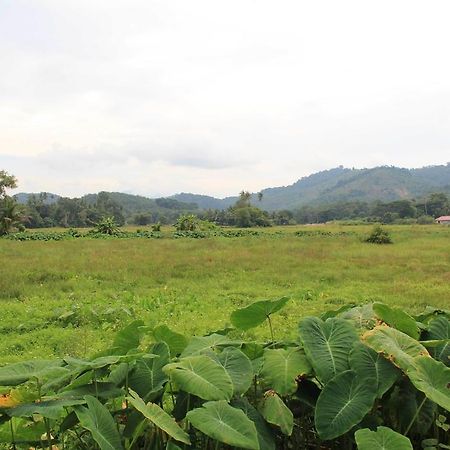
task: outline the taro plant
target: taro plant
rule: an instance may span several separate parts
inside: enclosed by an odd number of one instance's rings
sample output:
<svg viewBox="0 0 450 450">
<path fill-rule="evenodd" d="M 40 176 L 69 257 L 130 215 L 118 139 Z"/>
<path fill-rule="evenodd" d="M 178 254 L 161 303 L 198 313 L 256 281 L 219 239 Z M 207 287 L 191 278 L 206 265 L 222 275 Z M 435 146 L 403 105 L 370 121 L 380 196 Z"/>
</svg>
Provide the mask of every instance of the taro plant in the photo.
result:
<svg viewBox="0 0 450 450">
<path fill-rule="evenodd" d="M 232 313 L 231 322 L 236 327 L 189 338 L 162 324 L 150 329 L 141 321 L 134 321 L 119 331 L 108 349 L 88 359 L 65 357 L 59 360 L 25 361 L 0 368 L 0 448 L 82 449 L 121 450 L 143 449 L 166 450 L 214 450 L 247 449 L 260 450 L 325 448 L 405 450 L 414 448 L 449 449 L 450 373 L 450 312 L 428 308 L 418 317 L 381 303 L 359 306 L 347 305 L 339 310 L 326 312 L 320 317 L 300 318 L 297 340 L 291 341 L 275 340 L 271 317 L 287 305 L 288 299 L 259 301 Z M 265 322 L 270 326 L 271 342 L 247 341 L 235 337 Z"/>
</svg>

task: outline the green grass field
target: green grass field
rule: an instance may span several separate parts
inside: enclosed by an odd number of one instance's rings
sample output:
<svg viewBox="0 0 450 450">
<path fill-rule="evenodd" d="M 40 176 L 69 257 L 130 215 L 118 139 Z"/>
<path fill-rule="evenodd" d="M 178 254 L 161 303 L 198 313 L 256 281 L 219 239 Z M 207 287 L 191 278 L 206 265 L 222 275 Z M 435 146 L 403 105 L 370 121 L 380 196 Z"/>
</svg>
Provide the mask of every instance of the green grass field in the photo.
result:
<svg viewBox="0 0 450 450">
<path fill-rule="evenodd" d="M 450 226 L 402 226 L 388 227 L 394 241 L 394 245 L 378 245 L 363 243 L 361 239 L 372 227 L 327 225 L 320 227 L 287 227 L 264 230 L 262 236 L 233 238 L 218 237 L 203 239 L 80 239 L 44 242 L 21 242 L 0 239 L 0 300 L 2 308 L 0 319 L 0 363 L 38 357 L 73 355 L 80 356 L 88 355 L 108 345 L 115 330 L 134 318 L 143 319 L 149 326 L 164 323 L 178 331 L 188 334 L 202 333 L 227 326 L 230 311 L 255 300 L 288 296 L 292 299 L 287 308 L 274 318 L 275 334 L 287 338 L 285 329 L 293 330 L 300 317 L 339 307 L 345 303 L 381 301 L 417 312 L 427 306 L 448 307 L 450 302 Z M 333 235 L 295 236 L 297 230 L 329 230 Z M 266 328 L 259 328 L 248 335 L 259 337 L 268 337 Z"/>
</svg>

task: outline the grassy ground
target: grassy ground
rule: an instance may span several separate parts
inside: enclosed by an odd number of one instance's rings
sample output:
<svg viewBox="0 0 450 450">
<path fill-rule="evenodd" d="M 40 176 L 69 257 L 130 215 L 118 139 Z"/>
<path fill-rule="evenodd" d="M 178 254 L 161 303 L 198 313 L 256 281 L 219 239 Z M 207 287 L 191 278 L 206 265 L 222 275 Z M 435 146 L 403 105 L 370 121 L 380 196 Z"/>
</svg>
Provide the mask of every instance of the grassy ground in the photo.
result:
<svg viewBox="0 0 450 450">
<path fill-rule="evenodd" d="M 291 296 L 289 306 L 274 319 L 275 333 L 281 336 L 302 316 L 336 308 L 348 302 L 382 301 L 416 312 L 429 305 L 448 308 L 450 300 L 450 227 L 430 226 L 407 226 L 387 227 L 396 243 L 382 246 L 363 243 L 360 239 L 371 229 L 363 226 L 343 227 L 329 225 L 322 227 L 287 227 L 269 230 L 263 236 L 239 238 L 181 239 L 127 239 L 105 240 L 81 239 L 53 242 L 23 242 L 0 240 L 0 363 L 35 357 L 89 354 L 107 345 L 115 329 L 133 318 L 141 318 L 148 324 L 166 323 L 175 330 L 188 334 L 199 333 L 224 327 L 232 310 L 255 300 Z M 335 233 L 331 236 L 294 236 L 297 230 L 320 230 Z M 267 330 L 263 328 L 254 330 L 250 335 L 266 336 Z"/>
</svg>

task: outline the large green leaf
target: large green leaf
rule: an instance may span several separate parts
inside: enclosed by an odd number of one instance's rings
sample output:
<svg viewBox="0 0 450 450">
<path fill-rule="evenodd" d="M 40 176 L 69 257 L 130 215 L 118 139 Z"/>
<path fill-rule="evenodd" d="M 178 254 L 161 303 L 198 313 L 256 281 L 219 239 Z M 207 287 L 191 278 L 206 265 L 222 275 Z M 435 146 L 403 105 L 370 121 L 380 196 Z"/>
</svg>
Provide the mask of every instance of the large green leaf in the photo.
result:
<svg viewBox="0 0 450 450">
<path fill-rule="evenodd" d="M 314 317 L 307 317 L 300 322 L 299 327 L 300 337 L 303 343 L 305 352 L 314 370 L 317 377 L 322 383 L 326 383 L 337 374 L 349 369 L 348 356 L 355 342 L 358 338 L 355 328 L 351 323 L 343 319 L 337 318 L 331 318 L 324 322 L 318 318 Z"/>
<path fill-rule="evenodd" d="M 278 426 L 285 435 L 290 436 L 293 430 L 293 415 L 291 411 L 274 391 L 267 391 L 264 396 L 264 400 L 261 407 L 261 413 L 268 423 Z"/>
<path fill-rule="evenodd" d="M 255 302 L 244 308 L 234 310 L 230 317 L 232 325 L 242 330 L 247 330 L 257 326 L 264 322 L 270 315 L 280 310 L 285 306 L 289 299 L 286 296 L 277 300 L 267 300 Z"/>
<path fill-rule="evenodd" d="M 386 358 L 394 363 L 395 365 L 403 370 L 407 370 L 413 362 L 413 358 L 420 355 L 425 355 L 430 356 L 425 347 L 409 336 L 396 329 L 384 325 L 380 325 L 365 333 L 362 337 L 363 342 L 377 352 L 381 354 Z"/>
<path fill-rule="evenodd" d="M 153 403 L 145 403 L 135 391 L 130 391 L 130 395 L 128 398 L 129 402 L 145 417 L 158 428 L 162 430 L 175 440 L 189 445 L 190 443 L 189 435 L 182 430 L 172 417 L 157 405 Z"/>
<path fill-rule="evenodd" d="M 369 378 L 375 381 L 377 389 L 377 397 L 381 398 L 386 391 L 394 384 L 399 375 L 398 369 L 381 355 L 376 352 L 372 349 L 359 342 L 355 344 L 355 345 L 349 357 L 350 368 L 356 372 L 359 378 Z"/>
<path fill-rule="evenodd" d="M 63 364 L 63 361 L 59 360 L 30 360 L 32 361 L 21 362 L 0 367 L 0 386 L 15 386 L 23 383 L 31 379 L 38 379 L 41 383 L 51 371 Z"/>
<path fill-rule="evenodd" d="M 311 366 L 303 351 L 296 348 L 288 349 L 266 349 L 264 353 L 264 361 L 261 375 L 269 386 L 282 396 L 293 394 L 297 389 L 297 378 L 310 374 L 312 370 Z"/>
<path fill-rule="evenodd" d="M 242 410 L 230 406 L 227 402 L 223 401 L 206 402 L 201 408 L 197 408 L 189 412 L 186 417 L 192 425 L 194 427 L 206 435 L 218 441 L 228 445 L 240 448 L 258 450 L 260 449 L 255 425 L 246 415 Z"/>
<path fill-rule="evenodd" d="M 371 409 L 376 397 L 376 385 L 374 381 L 367 378 L 360 379 L 354 370 L 348 370 L 337 375 L 330 381 L 326 384 L 317 401 L 315 413 L 315 422 L 316 428 L 320 437 L 325 440 L 333 439 L 342 435 L 347 432 L 361 421 Z"/>
<path fill-rule="evenodd" d="M 411 381 L 417 389 L 421 391 L 430 399 L 448 411 L 450 411 L 450 368 L 446 367 L 443 363 L 437 361 L 430 357 L 424 356 L 419 356 L 413 359 L 413 364 L 407 369 L 406 373 Z"/>
<path fill-rule="evenodd" d="M 432 353 L 435 358 L 441 361 L 448 366 L 450 365 L 450 323 L 449 319 L 445 315 L 441 315 L 430 322 L 427 333 L 426 338 L 432 340 L 444 340 L 444 342 L 432 349 Z"/>
<path fill-rule="evenodd" d="M 96 358 L 92 360 L 84 360 L 71 357 L 65 357 L 64 359 L 68 366 L 74 370 L 82 371 L 89 370 L 95 370 L 110 366 L 116 364 L 121 361 L 120 355 L 111 355 L 109 356 L 103 356 Z"/>
<path fill-rule="evenodd" d="M 255 425 L 258 437 L 259 445 L 261 450 L 275 450 L 275 441 L 273 432 L 262 416 L 249 402 L 246 397 L 242 397 L 233 402 L 231 405 L 242 410 L 246 415 Z"/>
<path fill-rule="evenodd" d="M 231 379 L 224 367 L 206 355 L 201 355 L 197 356 L 192 356 L 184 358 L 177 362 L 165 366 L 164 371 L 177 385 L 182 390 L 195 395 L 205 400 L 229 400 L 233 394 L 233 384 Z"/>
<path fill-rule="evenodd" d="M 341 313 L 338 317 L 351 321 L 357 328 L 364 329 L 370 329 L 374 327 L 376 323 L 376 319 L 375 314 L 373 310 L 373 304 L 369 303 L 364 305 L 355 307 Z"/>
<path fill-rule="evenodd" d="M 255 342 L 249 342 L 247 343 L 243 343 L 241 347 L 241 351 L 250 359 L 252 366 L 254 375 L 258 375 L 262 367 L 263 362 L 264 348 L 262 345 Z"/>
<path fill-rule="evenodd" d="M 408 438 L 398 433 L 387 427 L 379 426 L 376 432 L 366 428 L 356 431 L 355 438 L 358 450 L 414 450 Z"/>
<path fill-rule="evenodd" d="M 183 335 L 179 333 L 173 331 L 165 325 L 161 325 L 153 328 L 153 335 L 155 339 L 159 342 L 165 342 L 168 346 L 170 350 L 170 355 L 175 356 L 181 354 L 186 347 L 188 343 L 187 338 Z"/>
<path fill-rule="evenodd" d="M 377 317 L 381 320 L 386 323 L 390 326 L 399 330 L 408 335 L 414 339 L 419 339 L 420 333 L 419 327 L 414 319 L 408 314 L 404 311 L 398 308 L 392 308 L 382 303 L 373 303 L 373 309 Z"/>
<path fill-rule="evenodd" d="M 139 347 L 141 338 L 143 334 L 142 329 L 145 323 L 141 320 L 137 320 L 132 322 L 122 329 L 117 332 L 113 342 L 114 352 L 118 354 L 126 354 L 129 350 L 135 349 Z"/>
<path fill-rule="evenodd" d="M 236 348 L 232 347 L 226 347 L 218 356 L 218 361 L 226 370 L 232 380 L 234 395 L 240 395 L 245 393 L 249 388 L 253 380 L 253 368 L 250 360 L 243 352 Z"/>
<path fill-rule="evenodd" d="M 153 401 L 160 393 L 168 379 L 167 375 L 164 373 L 163 368 L 169 361 L 169 349 L 166 343 L 160 342 L 152 345 L 149 350 L 153 354 L 157 355 L 157 358 L 149 357 L 151 358 L 144 357 L 138 360 L 129 374 L 129 387 L 138 393 L 143 398 L 147 401 Z"/>
<path fill-rule="evenodd" d="M 102 450 L 119 450 L 123 449 L 120 435 L 117 429 L 116 424 L 108 409 L 95 398 L 91 396 L 86 396 L 87 407 L 79 406 L 74 407 L 74 409 L 82 427 L 83 427 L 90 431 L 94 439 Z"/>
<path fill-rule="evenodd" d="M 35 422 L 31 422 L 30 420 L 17 418 L 13 421 L 8 422 L 0 425 L 0 444 L 10 444 L 2 448 L 15 448 L 11 445 L 12 443 L 11 427 L 13 429 L 16 448 L 28 448 L 31 446 L 35 447 L 40 446 L 42 441 L 41 436 L 46 433 L 45 426 L 43 421 Z"/>
<path fill-rule="evenodd" d="M 229 345 L 234 343 L 226 336 L 218 334 L 211 334 L 211 335 L 200 337 L 195 336 L 191 339 L 189 343 L 180 356 L 182 357 L 201 354 L 203 352 L 213 349 L 220 346 Z"/>
<path fill-rule="evenodd" d="M 35 414 L 39 414 L 46 418 L 59 419 L 64 412 L 64 408 L 70 406 L 84 404 L 86 400 L 82 399 L 59 399 L 55 400 L 49 400 L 32 403 L 28 403 L 20 404 L 17 406 L 3 410 L 4 413 L 11 417 L 31 417 Z"/>
<path fill-rule="evenodd" d="M 59 393 L 54 397 L 61 398 L 83 398 L 87 395 L 91 395 L 100 398 L 106 399 L 106 400 L 115 398 L 123 395 L 123 390 L 119 388 L 114 384 L 109 382 L 98 382 L 94 383 L 91 383 L 75 387 L 72 389 L 66 389 Z"/>
</svg>

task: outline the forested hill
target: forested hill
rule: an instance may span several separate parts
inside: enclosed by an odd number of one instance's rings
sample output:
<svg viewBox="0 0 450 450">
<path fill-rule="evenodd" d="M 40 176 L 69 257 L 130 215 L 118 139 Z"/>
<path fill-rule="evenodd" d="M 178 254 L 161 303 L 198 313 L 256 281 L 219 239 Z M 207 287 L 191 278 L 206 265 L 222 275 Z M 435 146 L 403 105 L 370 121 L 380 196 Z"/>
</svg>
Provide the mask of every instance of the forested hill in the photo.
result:
<svg viewBox="0 0 450 450">
<path fill-rule="evenodd" d="M 371 202 L 377 200 L 387 202 L 402 199 L 412 199 L 437 191 L 450 193 L 450 162 L 446 165 L 432 166 L 416 169 L 407 169 L 385 166 L 368 169 L 352 169 L 341 167 L 319 172 L 303 178 L 288 186 L 269 188 L 262 190 L 263 197 L 260 202 L 255 193 L 252 198 L 252 203 L 266 210 L 296 209 L 301 206 L 353 201 L 360 201 Z M 180 201 L 197 203 L 200 209 L 211 208 L 226 208 L 235 202 L 238 197 L 229 197 L 221 199 L 200 195 L 182 193 L 171 197 Z"/>
<path fill-rule="evenodd" d="M 387 202 L 402 199 L 420 198 L 432 192 L 443 192 L 450 193 L 450 162 L 446 165 L 432 166 L 416 169 L 407 169 L 385 166 L 368 169 L 352 169 L 341 167 L 319 172 L 303 178 L 291 185 L 264 189 L 261 201 L 255 192 L 252 197 L 252 204 L 269 211 L 288 209 L 293 210 L 305 205 L 315 205 L 354 201 L 371 202 L 376 200 Z M 166 198 L 152 199 L 143 196 L 114 192 L 108 192 L 108 197 L 123 208 L 123 213 L 127 216 L 146 211 L 194 211 L 200 209 L 225 209 L 235 203 L 238 197 L 215 198 L 211 196 L 182 193 Z M 88 194 L 81 198 L 86 204 L 95 204 L 99 194 Z M 56 202 L 60 197 L 55 194 L 46 193 L 44 202 L 50 204 Z M 16 194 L 17 200 L 21 203 L 26 203 L 31 194 Z M 242 186 L 245 190 L 245 180 L 242 180 Z"/>
</svg>

